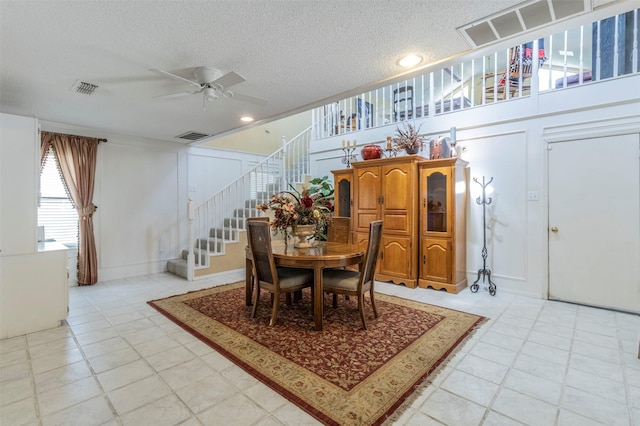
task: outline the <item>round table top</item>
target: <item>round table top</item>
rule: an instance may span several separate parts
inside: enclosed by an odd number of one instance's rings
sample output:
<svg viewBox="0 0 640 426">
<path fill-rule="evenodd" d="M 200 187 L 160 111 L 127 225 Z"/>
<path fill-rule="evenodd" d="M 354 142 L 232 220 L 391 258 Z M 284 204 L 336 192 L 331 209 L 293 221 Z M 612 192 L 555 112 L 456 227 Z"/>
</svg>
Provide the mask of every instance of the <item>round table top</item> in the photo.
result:
<svg viewBox="0 0 640 426">
<path fill-rule="evenodd" d="M 322 241 L 316 242 L 314 246 L 298 248 L 294 246 L 292 242 L 285 244 L 283 240 L 272 241 L 272 251 L 275 258 L 290 258 L 326 260 L 332 260 L 358 258 L 364 256 L 364 250 L 357 245 Z"/>
</svg>

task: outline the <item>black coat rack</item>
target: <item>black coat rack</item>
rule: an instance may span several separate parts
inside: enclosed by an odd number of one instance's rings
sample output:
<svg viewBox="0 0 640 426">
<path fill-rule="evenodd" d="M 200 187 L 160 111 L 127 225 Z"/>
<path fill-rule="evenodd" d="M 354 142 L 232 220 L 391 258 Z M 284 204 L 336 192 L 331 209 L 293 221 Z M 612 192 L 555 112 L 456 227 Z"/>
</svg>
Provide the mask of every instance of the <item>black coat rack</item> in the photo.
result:
<svg viewBox="0 0 640 426">
<path fill-rule="evenodd" d="M 481 184 L 476 177 L 472 179 L 482 187 L 482 194 L 475 200 L 479 204 L 483 206 L 483 246 L 482 250 L 483 268 L 478 270 L 478 275 L 476 280 L 470 287 L 471 292 L 475 293 L 478 291 L 479 287 L 478 283 L 482 274 L 483 282 L 484 284 L 486 276 L 489 283 L 489 292 L 491 296 L 494 296 L 496 292 L 496 285 L 491 280 L 491 270 L 486 268 L 486 261 L 488 253 L 486 245 L 486 206 L 492 203 L 492 197 L 486 198 L 486 188 L 493 180 L 492 176 L 489 181 L 485 183 L 485 178 L 483 175 Z"/>
</svg>

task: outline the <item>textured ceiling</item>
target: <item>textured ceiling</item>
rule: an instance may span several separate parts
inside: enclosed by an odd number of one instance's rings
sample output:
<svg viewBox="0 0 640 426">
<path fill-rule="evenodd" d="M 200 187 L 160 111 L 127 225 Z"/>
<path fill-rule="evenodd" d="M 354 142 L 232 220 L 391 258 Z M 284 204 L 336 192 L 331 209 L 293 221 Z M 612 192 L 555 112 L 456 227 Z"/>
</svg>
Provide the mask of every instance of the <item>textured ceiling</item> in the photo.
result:
<svg viewBox="0 0 640 426">
<path fill-rule="evenodd" d="M 139 1 L 2 1 L 0 5 L 0 106 L 2 112 L 36 117 L 43 121 L 91 129 L 106 135 L 120 134 L 177 142 L 175 136 L 190 131 L 216 135 L 227 134 L 241 128 L 240 115 L 251 115 L 264 122 L 302 111 L 355 89 L 399 76 L 402 71 L 395 63 L 403 54 L 411 52 L 421 54 L 428 64 L 465 52 L 469 48 L 455 28 L 518 4 L 520 0 L 329 0 Z M 268 104 L 259 106 L 228 97 L 209 103 L 204 111 L 202 94 L 168 99 L 153 99 L 159 95 L 188 90 L 188 85 L 152 70 L 161 69 L 192 79 L 193 68 L 204 65 L 241 74 L 247 81 L 232 87 L 232 91 L 266 99 Z M 69 91 L 77 80 L 96 84 L 99 88 L 90 97 Z"/>
</svg>

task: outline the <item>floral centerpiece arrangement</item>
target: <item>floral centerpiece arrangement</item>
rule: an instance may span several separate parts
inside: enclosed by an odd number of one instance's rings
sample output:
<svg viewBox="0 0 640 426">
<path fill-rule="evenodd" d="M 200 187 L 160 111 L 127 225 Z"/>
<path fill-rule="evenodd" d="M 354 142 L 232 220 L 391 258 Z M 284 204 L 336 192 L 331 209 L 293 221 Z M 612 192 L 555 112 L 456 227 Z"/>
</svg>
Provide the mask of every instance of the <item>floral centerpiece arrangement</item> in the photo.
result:
<svg viewBox="0 0 640 426">
<path fill-rule="evenodd" d="M 290 184 L 291 191 L 284 191 L 273 195 L 270 201 L 256 206 L 259 210 L 266 212 L 270 210 L 273 214 L 273 218 L 270 223 L 275 233 L 282 232 L 287 240 L 291 237 L 289 231 L 295 234 L 298 227 L 302 225 L 314 225 L 313 238 L 326 240 L 326 228 L 331 222 L 333 207 L 332 201 L 334 191 L 326 177 L 313 179 L 309 182 L 314 186 L 308 189 L 305 185 L 300 193 Z"/>
<path fill-rule="evenodd" d="M 416 128 L 411 123 L 404 122 L 404 128 L 397 127 L 396 130 L 397 135 L 392 139 L 394 152 L 395 151 L 405 150 L 408 154 L 415 154 L 420 150 L 424 148 L 425 144 L 424 137 L 419 134 L 420 127 Z"/>
</svg>

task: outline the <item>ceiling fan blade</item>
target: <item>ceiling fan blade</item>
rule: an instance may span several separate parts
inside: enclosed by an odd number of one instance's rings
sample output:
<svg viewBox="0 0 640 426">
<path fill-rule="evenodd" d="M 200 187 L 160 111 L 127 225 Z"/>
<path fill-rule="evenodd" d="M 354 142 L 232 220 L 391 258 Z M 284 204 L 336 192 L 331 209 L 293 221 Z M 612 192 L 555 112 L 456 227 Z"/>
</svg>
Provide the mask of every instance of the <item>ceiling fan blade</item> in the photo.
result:
<svg viewBox="0 0 640 426">
<path fill-rule="evenodd" d="M 225 89 L 232 86 L 246 81 L 247 79 L 232 71 L 228 73 L 211 82 L 212 85 L 217 85 L 221 86 L 221 88 Z"/>
<path fill-rule="evenodd" d="M 186 91 L 182 91 L 184 92 L 180 92 L 167 94 L 155 96 L 152 98 L 157 99 L 165 99 L 181 97 L 189 95 L 191 95 L 199 93 L 201 91 L 191 91 L 193 92 Z"/>
<path fill-rule="evenodd" d="M 202 86 L 198 83 L 194 81 L 186 79 L 177 75 L 168 72 L 160 69 L 154 69 L 152 70 L 163 74 L 169 77 L 179 80 L 183 82 L 191 85 L 198 88 L 198 89 L 202 89 Z"/>
<path fill-rule="evenodd" d="M 230 98 L 240 101 L 250 103 L 257 105 L 266 105 L 268 100 L 260 98 L 242 94 L 234 92 L 224 92 L 226 93 L 230 93 L 231 94 Z"/>
</svg>

